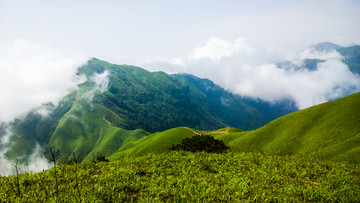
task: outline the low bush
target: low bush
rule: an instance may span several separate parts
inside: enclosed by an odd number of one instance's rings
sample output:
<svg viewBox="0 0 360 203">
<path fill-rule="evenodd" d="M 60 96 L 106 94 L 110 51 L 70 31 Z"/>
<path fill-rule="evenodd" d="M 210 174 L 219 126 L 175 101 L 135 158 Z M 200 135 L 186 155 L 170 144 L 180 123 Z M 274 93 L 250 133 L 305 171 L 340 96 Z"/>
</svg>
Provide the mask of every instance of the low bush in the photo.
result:
<svg viewBox="0 0 360 203">
<path fill-rule="evenodd" d="M 93 162 L 97 163 L 100 162 L 109 162 L 109 160 L 103 155 L 98 153 L 93 159 Z"/>
<path fill-rule="evenodd" d="M 229 147 L 225 145 L 223 141 L 215 139 L 213 136 L 209 135 L 195 135 L 191 137 L 183 139 L 181 143 L 182 144 L 173 145 L 170 150 L 181 150 L 195 152 L 202 151 L 210 153 L 220 153 L 224 152 L 229 149 Z"/>
</svg>

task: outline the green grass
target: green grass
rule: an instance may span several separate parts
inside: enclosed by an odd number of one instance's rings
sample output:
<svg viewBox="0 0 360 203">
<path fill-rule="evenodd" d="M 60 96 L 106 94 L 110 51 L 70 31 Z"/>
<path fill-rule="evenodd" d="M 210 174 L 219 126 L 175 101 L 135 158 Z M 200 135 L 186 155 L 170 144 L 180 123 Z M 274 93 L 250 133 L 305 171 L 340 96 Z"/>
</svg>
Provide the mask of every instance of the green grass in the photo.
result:
<svg viewBox="0 0 360 203">
<path fill-rule="evenodd" d="M 118 65 L 112 64 L 96 59 L 91 59 L 87 64 L 80 68 L 79 73 L 86 74 L 89 78 L 91 74 L 103 72 L 105 70 L 109 72 L 109 79 L 108 90 L 100 95 L 94 102 L 103 105 L 126 121 L 119 124 L 119 127 L 126 129 L 143 129 L 152 133 L 180 126 L 187 126 L 203 130 L 214 130 L 225 126 L 230 125 L 244 129 L 254 129 L 264 124 L 273 119 L 273 117 L 268 115 L 264 111 L 260 111 L 261 107 L 255 101 L 251 105 L 247 105 L 248 100 L 233 95 L 211 81 L 206 79 L 202 79 L 189 75 L 169 75 L 163 72 L 150 72 L 139 67 L 126 65 Z M 81 87 L 91 87 L 92 82 L 88 82 Z M 281 111 L 280 115 L 286 114 Z"/>
<path fill-rule="evenodd" d="M 188 128 L 177 128 L 154 134 L 132 143 L 126 146 L 126 150 L 120 150 L 110 158 L 114 160 L 122 156 L 141 155 L 152 152 L 158 152 L 164 150 L 174 144 L 178 144 L 184 138 L 199 133 L 212 135 L 217 139 L 223 140 L 225 144 L 229 145 L 231 149 L 240 152 L 257 152 L 272 155 L 292 155 L 300 157 L 305 156 L 311 156 L 320 159 L 339 161 L 355 164 L 360 164 L 360 92 L 334 101 L 329 102 L 296 112 L 280 118 L 256 130 L 250 131 L 244 131 L 234 128 L 225 128 L 214 131 L 199 131 Z"/>
<path fill-rule="evenodd" d="M 56 168 L 56 180 L 54 169 L 34 174 L 29 173 L 17 176 L 0 177 L 0 199 L 5 202 L 129 202 L 133 201 L 148 202 L 242 202 L 250 201 L 267 202 L 273 201 L 288 202 L 360 202 L 360 167 L 331 162 L 284 156 L 270 156 L 254 153 L 236 153 L 216 154 L 181 152 L 167 152 L 159 154 L 150 154 L 138 157 L 125 157 L 115 162 L 103 163 L 84 162 L 77 165 L 61 165 Z"/>
<path fill-rule="evenodd" d="M 47 104 L 46 107 L 53 110 L 49 114 L 49 115 L 44 118 L 36 112 L 32 112 L 27 115 L 22 119 L 17 119 L 11 124 L 11 139 L 8 146 L 9 150 L 6 155 L 10 160 L 21 159 L 25 162 L 27 161 L 27 157 L 32 154 L 35 147 L 38 144 L 42 146 L 47 145 L 52 133 L 55 129 L 60 119 L 71 107 L 75 99 L 75 94 L 70 94 L 64 98 L 60 101 L 58 106 L 54 110 L 54 106 L 51 104 Z"/>
<path fill-rule="evenodd" d="M 142 130 L 125 130 L 114 126 L 126 121 L 102 104 L 88 104 L 75 101 L 72 107 L 60 120 L 49 142 L 54 151 L 62 155 L 63 160 L 71 159 L 73 152 L 81 160 L 90 160 L 99 153 L 106 156 L 113 162 L 107 163 L 95 163 L 86 161 L 82 163 L 69 165 L 63 164 L 57 167 L 57 177 L 54 169 L 32 174 L 28 173 L 18 176 L 0 177 L 0 200 L 6 202 L 73 202 L 77 201 L 92 202 L 119 202 L 123 201 L 162 202 L 186 201 L 231 202 L 253 201 L 264 202 L 276 201 L 285 202 L 360 202 L 360 92 L 343 98 L 296 112 L 280 118 L 256 130 L 246 132 L 236 128 L 224 128 L 214 131 L 200 131 L 185 127 L 176 128 L 152 134 Z M 209 134 L 231 146 L 230 153 L 217 154 L 182 152 L 171 152 L 167 150 L 171 145 L 180 143 L 182 139 L 190 137 L 196 134 Z"/>
<path fill-rule="evenodd" d="M 17 120 L 11 124 L 13 128 L 11 143 L 4 147 L 11 146 L 6 155 L 11 161 L 23 157 L 22 162 L 27 161 L 37 143 L 46 149 L 49 145 L 58 153 L 62 154 L 64 159 L 70 159 L 74 151 L 80 160 L 89 160 L 94 154 L 101 153 L 108 156 L 116 152 L 127 150 L 135 146 L 137 140 L 148 134 L 144 131 L 153 133 L 164 131 L 181 126 L 186 126 L 202 130 L 213 130 L 230 125 L 244 129 L 254 129 L 275 118 L 268 113 L 278 108 L 268 108 L 267 104 L 240 97 L 233 95 L 211 81 L 206 79 L 201 79 L 191 75 L 169 75 L 163 72 L 150 72 L 138 67 L 125 65 L 115 65 L 96 59 L 92 59 L 79 69 L 78 75 L 85 75 L 88 80 L 79 86 L 79 90 L 75 91 L 63 98 L 59 106 L 47 105 L 52 107 L 49 116 L 43 117 L 35 112 L 31 112 L 23 119 Z M 101 92 L 94 88 L 95 82 L 91 80 L 94 75 L 104 71 L 108 71 L 109 81 L 107 91 Z M 1 136 L 5 133 L 5 129 L 1 128 Z M 143 154 L 147 151 L 139 153 L 137 149 L 136 154 Z M 283 115 L 282 110 L 277 116 Z M 107 121 L 102 120 L 103 115 Z M 155 151 L 150 148 L 149 152 Z M 90 95 L 94 97 L 85 98 Z"/>
<path fill-rule="evenodd" d="M 360 148 L 360 92 L 346 97 L 319 105 L 284 116 L 256 130 L 247 132 L 235 133 L 219 136 L 219 139 L 222 139 L 235 150 L 247 152 L 256 151 L 269 154 L 284 155 L 315 156 L 319 158 L 331 159 L 346 162 L 360 164 L 360 156 L 352 156 L 355 152 L 359 152 Z"/>
<path fill-rule="evenodd" d="M 131 143 L 133 147 L 127 149 L 121 148 L 117 151 L 120 151 L 110 156 L 110 160 L 114 160 L 118 159 L 122 157 L 131 156 L 135 156 L 144 155 L 148 153 L 161 152 L 167 149 L 174 144 L 182 143 L 181 142 L 182 139 L 190 137 L 194 135 L 191 131 L 186 128 L 179 128 L 175 128 L 159 133 L 152 134 L 132 143 Z"/>
<path fill-rule="evenodd" d="M 79 101 L 76 101 L 73 106 L 60 121 L 57 127 L 51 137 L 49 145 L 53 150 L 62 155 L 62 159 L 67 160 L 71 159 L 74 152 L 80 161 L 85 160 L 90 160 L 98 154 L 109 156 L 119 149 L 124 144 L 135 141 L 150 134 L 148 132 L 141 130 L 127 130 L 116 127 L 116 125 L 124 121 L 115 114 L 103 106 Z"/>
</svg>

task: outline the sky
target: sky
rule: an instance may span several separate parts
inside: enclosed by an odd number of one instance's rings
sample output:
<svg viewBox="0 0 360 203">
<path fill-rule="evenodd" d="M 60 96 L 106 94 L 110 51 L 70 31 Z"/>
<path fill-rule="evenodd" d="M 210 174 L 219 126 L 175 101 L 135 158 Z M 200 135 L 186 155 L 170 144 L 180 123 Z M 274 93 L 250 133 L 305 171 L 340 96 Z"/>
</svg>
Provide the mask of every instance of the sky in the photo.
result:
<svg viewBox="0 0 360 203">
<path fill-rule="evenodd" d="M 329 41 L 343 46 L 347 46 L 360 43 L 360 0 L 301 0 L 297 1 L 275 0 L 232 1 L 228 0 L 170 1 L 157 0 L 137 1 L 64 0 L 60 1 L 32 0 L 0 0 L 0 96 L 0 121 L 8 121 L 25 112 L 49 101 L 55 103 L 62 97 L 74 89 L 84 79 L 75 75 L 77 67 L 85 63 L 91 56 L 117 64 L 127 64 L 140 66 L 151 71 L 161 70 L 170 73 L 187 72 L 203 78 L 209 78 L 228 90 L 241 95 L 259 98 L 269 101 L 286 98 L 291 98 L 296 101 L 299 108 L 305 108 L 332 99 L 351 88 L 360 89 L 359 78 L 350 73 L 336 53 L 316 53 L 305 48 L 315 43 Z M 305 55 L 323 55 L 327 61 L 314 72 L 296 72 L 277 69 L 275 64 L 283 59 L 298 62 Z"/>
</svg>

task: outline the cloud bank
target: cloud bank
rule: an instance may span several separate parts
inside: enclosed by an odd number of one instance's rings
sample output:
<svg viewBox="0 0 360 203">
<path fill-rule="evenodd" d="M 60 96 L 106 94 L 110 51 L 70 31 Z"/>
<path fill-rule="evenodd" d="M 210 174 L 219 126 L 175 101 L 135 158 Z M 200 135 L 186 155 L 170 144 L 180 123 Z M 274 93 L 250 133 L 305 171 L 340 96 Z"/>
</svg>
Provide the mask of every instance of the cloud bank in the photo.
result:
<svg viewBox="0 0 360 203">
<path fill-rule="evenodd" d="M 348 67 L 341 61 L 342 57 L 339 53 L 333 50 L 326 52 L 320 52 L 310 48 L 306 49 L 294 54 L 283 56 L 264 50 L 256 49 L 248 44 L 244 38 L 238 38 L 233 43 L 216 37 L 212 37 L 202 46 L 196 47 L 192 53 L 186 58 L 181 58 L 165 60 L 156 60 L 140 62 L 137 64 L 152 71 L 161 70 L 170 73 L 190 73 L 200 77 L 209 78 L 226 89 L 239 95 L 262 99 L 267 101 L 274 102 L 284 99 L 292 99 L 296 102 L 297 106 L 301 109 L 325 102 L 360 90 L 360 81 L 358 76 L 351 73 Z M 311 71 L 304 68 L 296 68 L 295 65 L 301 66 L 304 59 L 316 59 L 314 58 L 325 60 L 325 62 L 319 63 L 316 70 Z M 286 60 L 295 66 L 288 68 L 280 68 L 278 64 L 285 61 Z"/>
<path fill-rule="evenodd" d="M 28 161 L 26 163 L 22 163 L 18 162 L 18 164 L 16 160 L 8 160 L 5 155 L 6 151 L 6 149 L 0 151 L 0 176 L 4 176 L 16 174 L 16 166 L 17 168 L 19 173 L 32 172 L 38 172 L 40 171 L 49 169 L 53 167 L 49 160 L 45 158 L 43 149 L 40 145 L 36 145 L 33 152 L 29 157 Z"/>
<path fill-rule="evenodd" d="M 11 147 L 10 139 L 12 135 L 10 127 L 4 123 L 11 121 L 16 118 L 21 116 L 32 110 L 36 111 L 41 115 L 46 116 L 51 107 L 42 105 L 45 103 L 51 102 L 56 106 L 60 99 L 70 92 L 77 89 L 77 85 L 85 80 L 85 77 L 80 77 L 76 75 L 78 68 L 87 61 L 88 58 L 75 54 L 62 54 L 45 45 L 26 40 L 17 40 L 12 44 L 11 48 L 0 54 L 0 93 L 1 97 L 0 104 L 0 129 L 3 132 L 0 137 L 0 175 L 15 174 L 16 160 L 8 160 L 5 155 Z M 18 163 L 17 167 L 20 173 L 27 171 L 39 171 L 47 169 L 51 167 L 48 161 L 43 155 L 43 150 L 41 146 L 37 145 L 28 159 L 27 163 Z"/>
<path fill-rule="evenodd" d="M 97 74 L 92 75 L 89 79 L 92 82 L 94 82 L 94 84 L 93 88 L 90 89 L 83 93 L 81 93 L 81 98 L 85 99 L 88 101 L 92 101 L 96 93 L 98 92 L 102 93 L 107 90 L 109 82 L 110 82 L 109 75 L 109 73 L 106 69 L 103 73 Z"/>
<path fill-rule="evenodd" d="M 76 76 L 77 68 L 86 62 L 88 58 L 75 54 L 62 54 L 45 45 L 26 40 L 18 40 L 13 43 L 12 47 L 0 56 L 0 93 L 1 97 L 0 108 L 0 121 L 7 122 L 22 114 L 35 108 L 46 102 L 51 102 L 55 104 L 64 96 L 72 90 L 76 89 L 78 84 L 85 79 Z"/>
<path fill-rule="evenodd" d="M 199 46 L 195 48 L 191 56 L 193 58 L 197 60 L 200 59 L 204 58 L 208 58 L 214 61 L 217 61 L 224 57 L 228 57 L 233 55 L 239 52 L 243 52 L 247 54 L 251 54 L 253 51 L 247 44 L 246 46 L 245 40 L 244 38 L 240 38 L 236 39 L 234 43 L 229 42 L 225 40 L 215 37 L 211 37 L 204 46 Z"/>
<path fill-rule="evenodd" d="M 38 143 L 28 158 L 26 162 L 19 162 L 16 160 L 8 160 L 5 154 L 11 149 L 12 145 L 10 139 L 12 135 L 11 133 L 11 129 L 8 125 L 2 124 L 0 126 L 5 131 L 1 138 L 0 143 L 0 176 L 5 176 L 13 174 L 16 174 L 16 166 L 19 173 L 31 172 L 36 172 L 48 169 L 52 167 L 51 163 L 45 158 L 44 154 L 44 150 Z M 19 161 L 23 157 L 18 157 Z"/>
</svg>

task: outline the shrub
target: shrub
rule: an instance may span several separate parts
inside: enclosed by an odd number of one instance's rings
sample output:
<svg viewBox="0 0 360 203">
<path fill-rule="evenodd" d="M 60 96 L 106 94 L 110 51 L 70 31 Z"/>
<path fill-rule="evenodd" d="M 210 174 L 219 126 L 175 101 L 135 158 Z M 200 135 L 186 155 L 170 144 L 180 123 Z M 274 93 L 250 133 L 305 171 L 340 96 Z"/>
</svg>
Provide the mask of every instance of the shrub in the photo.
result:
<svg viewBox="0 0 360 203">
<path fill-rule="evenodd" d="M 229 147 L 225 145 L 223 141 L 219 140 L 217 140 L 213 137 L 210 135 L 195 135 L 190 138 L 186 138 L 182 140 L 181 144 L 174 145 L 169 149 L 174 150 L 181 150 L 195 152 L 200 151 L 204 151 L 210 153 L 221 153 L 229 149 Z"/>
<path fill-rule="evenodd" d="M 93 159 L 93 162 L 97 163 L 100 162 L 109 162 L 109 160 L 103 155 L 98 153 Z"/>
</svg>

